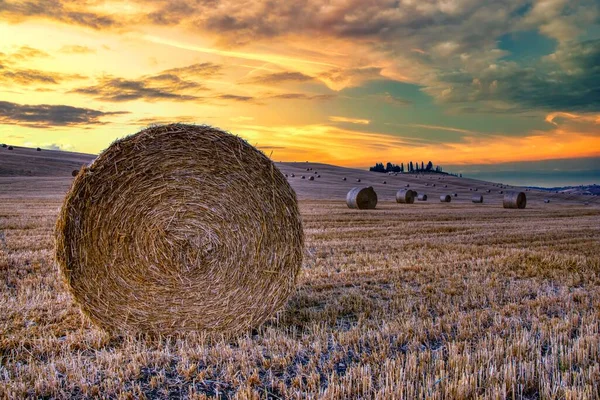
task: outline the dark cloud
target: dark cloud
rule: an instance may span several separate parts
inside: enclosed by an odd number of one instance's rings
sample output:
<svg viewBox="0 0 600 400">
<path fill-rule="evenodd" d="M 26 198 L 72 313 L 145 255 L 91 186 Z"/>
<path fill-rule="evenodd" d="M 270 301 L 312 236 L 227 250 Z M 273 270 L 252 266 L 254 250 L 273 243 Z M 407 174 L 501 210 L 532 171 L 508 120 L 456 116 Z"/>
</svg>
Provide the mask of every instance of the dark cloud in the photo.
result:
<svg viewBox="0 0 600 400">
<path fill-rule="evenodd" d="M 44 18 L 56 20 L 64 23 L 84 26 L 96 29 L 114 28 L 123 25 L 112 16 L 106 15 L 87 10 L 86 6 L 93 6 L 95 2 L 86 3 L 73 0 L 42 0 L 28 1 L 0 0 L 0 9 L 3 11 L 0 14 L 0 19 L 8 20 L 12 22 L 19 22 L 28 18 Z"/>
<path fill-rule="evenodd" d="M 16 68 L 12 69 L 4 68 L 0 68 L 0 82 L 6 85 L 14 84 L 23 86 L 43 84 L 48 85 L 55 85 L 67 81 L 86 79 L 85 76 L 77 74 L 66 74 L 28 69 L 22 69 Z"/>
<path fill-rule="evenodd" d="M 196 101 L 202 99 L 195 95 L 182 93 L 190 89 L 199 90 L 206 90 L 203 86 L 197 83 L 183 80 L 173 75 L 166 75 L 162 74 L 136 80 L 113 77 L 104 77 L 99 80 L 98 84 L 91 86 L 72 90 L 71 92 L 91 96 L 101 101 L 116 102 L 122 102 L 140 100 L 151 102 L 167 100 L 172 101 Z"/>
<path fill-rule="evenodd" d="M 74 107 L 65 105 L 23 105 L 4 101 L 0 101 L 0 124 L 17 125 L 35 128 L 50 128 L 54 126 L 70 126 L 83 125 L 104 124 L 102 118 L 114 115 L 127 114 L 128 112 L 121 111 L 117 112 L 106 112 L 85 108 Z"/>
<path fill-rule="evenodd" d="M 253 102 L 257 99 L 256 98 L 251 96 L 245 96 L 230 94 L 221 94 L 214 97 L 221 100 L 229 100 L 239 102 Z"/>
<path fill-rule="evenodd" d="M 142 100 L 150 102 L 159 101 L 200 101 L 204 98 L 197 95 L 197 91 L 208 91 L 205 86 L 193 79 L 196 78 L 205 78 L 219 73 L 221 66 L 213 63 L 200 63 L 182 67 L 165 70 L 155 75 L 148 75 L 135 79 L 128 79 L 111 76 L 106 76 L 99 79 L 96 85 L 76 89 L 71 92 L 91 96 L 101 101 L 120 102 Z"/>
<path fill-rule="evenodd" d="M 284 82 L 305 82 L 313 80 L 314 78 L 299 72 L 280 72 L 276 73 L 268 74 L 254 77 L 246 82 L 249 83 L 253 83 L 269 85 L 275 85 L 280 84 Z"/>
<path fill-rule="evenodd" d="M 513 62 L 500 62 L 493 64 L 482 70 L 472 73 L 462 70 L 457 70 L 440 73 L 439 78 L 443 84 L 425 89 L 443 102 L 480 104 L 482 106 L 462 106 L 463 111 L 476 110 L 485 107 L 493 107 L 495 102 L 500 105 L 500 111 L 512 112 L 536 109 L 571 111 L 600 111 L 600 39 L 572 45 L 562 49 L 536 62 L 526 66 Z"/>
</svg>

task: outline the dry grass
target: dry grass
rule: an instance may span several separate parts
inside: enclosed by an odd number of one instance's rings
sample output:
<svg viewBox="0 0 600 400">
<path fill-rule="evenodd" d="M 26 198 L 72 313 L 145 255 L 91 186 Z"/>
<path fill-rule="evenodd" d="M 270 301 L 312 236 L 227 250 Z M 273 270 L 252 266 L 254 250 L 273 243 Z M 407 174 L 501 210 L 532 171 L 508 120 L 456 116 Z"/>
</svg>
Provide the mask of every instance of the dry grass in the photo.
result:
<svg viewBox="0 0 600 400">
<path fill-rule="evenodd" d="M 521 210 L 505 210 L 495 205 L 423 203 L 407 206 L 381 201 L 376 211 L 349 210 L 342 201 L 300 202 L 306 236 L 306 255 L 297 290 L 283 312 L 254 333 L 230 342 L 208 340 L 201 338 L 136 340 L 128 337 L 109 337 L 83 319 L 61 281 L 53 261 L 52 229 L 60 206 L 60 199 L 9 199 L 0 203 L 0 397 L 89 397 L 140 398 L 166 397 L 201 398 L 205 396 L 248 398 L 501 398 L 588 399 L 600 397 L 600 301 L 599 208 L 550 204 Z"/>
</svg>

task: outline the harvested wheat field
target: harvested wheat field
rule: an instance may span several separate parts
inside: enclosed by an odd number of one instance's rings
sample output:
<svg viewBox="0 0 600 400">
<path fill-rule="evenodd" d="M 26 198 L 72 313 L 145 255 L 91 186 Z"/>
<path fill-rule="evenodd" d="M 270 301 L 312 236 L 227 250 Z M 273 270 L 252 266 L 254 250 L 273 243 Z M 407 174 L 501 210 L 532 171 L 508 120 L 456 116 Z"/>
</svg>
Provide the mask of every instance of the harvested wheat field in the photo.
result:
<svg viewBox="0 0 600 400">
<path fill-rule="evenodd" d="M 17 148 L 0 160 L 0 393 L 0 398 L 40 397 L 45 398 L 264 398 L 465 399 L 469 398 L 582 399 L 600 398 L 600 209 L 597 198 L 544 193 L 533 190 L 527 192 L 527 209 L 504 209 L 499 191 L 486 194 L 484 204 L 472 204 L 469 188 L 477 186 L 481 192 L 494 186 L 490 183 L 446 176 L 435 188 L 426 185 L 428 177 L 388 176 L 384 187 L 381 174 L 318 164 L 292 163 L 278 164 L 298 194 L 305 236 L 304 258 L 295 293 L 275 318 L 233 340 L 209 339 L 198 333 L 172 338 L 109 336 L 84 318 L 62 281 L 54 259 L 53 229 L 65 194 L 72 181 L 71 170 L 93 158 L 44 150 L 34 160 L 35 150 Z M 344 198 L 358 179 L 377 190 L 378 201 L 376 210 L 349 209 Z M 433 198 L 446 193 L 459 193 L 449 204 L 435 201 L 398 204 L 395 200 L 396 191 L 406 185 Z M 310 182 L 299 178 L 308 166 L 323 177 Z M 52 168 L 39 168 L 46 158 L 52 159 Z"/>
</svg>

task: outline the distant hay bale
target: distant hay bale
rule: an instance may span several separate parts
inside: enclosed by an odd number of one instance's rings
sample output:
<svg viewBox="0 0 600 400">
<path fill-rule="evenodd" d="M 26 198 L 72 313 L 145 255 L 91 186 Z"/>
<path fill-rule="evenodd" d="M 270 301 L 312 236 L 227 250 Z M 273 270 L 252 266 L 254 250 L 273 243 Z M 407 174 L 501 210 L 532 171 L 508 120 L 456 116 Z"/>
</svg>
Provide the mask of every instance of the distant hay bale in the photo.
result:
<svg viewBox="0 0 600 400">
<path fill-rule="evenodd" d="M 40 152 L 41 150 L 42 149 L 38 147 L 37 146 L 36 151 Z"/>
<path fill-rule="evenodd" d="M 469 191 L 473 191 L 473 188 L 469 188 Z"/>
<path fill-rule="evenodd" d="M 319 174 L 318 173 L 317 178 L 320 178 L 322 176 Z"/>
<path fill-rule="evenodd" d="M 345 177 L 344 176 L 343 181 L 346 181 L 348 179 Z"/>
<path fill-rule="evenodd" d="M 301 177 L 301 179 L 305 179 L 306 178 L 303 174 Z"/>
<path fill-rule="evenodd" d="M 499 191 L 499 194 L 503 194 L 504 192 L 503 191 Z"/>
<path fill-rule="evenodd" d="M 457 197 L 458 195 L 458 193 L 453 193 L 453 197 Z"/>
<path fill-rule="evenodd" d="M 361 181 L 361 179 L 358 179 L 355 181 L 360 183 Z"/>
<path fill-rule="evenodd" d="M 375 209 L 377 202 L 377 195 L 372 187 L 354 187 L 347 193 L 346 202 L 349 208 L 358 209 Z"/>
<path fill-rule="evenodd" d="M 406 184 L 405 187 L 410 187 L 410 184 Z"/>
<path fill-rule="evenodd" d="M 387 182 L 385 181 L 383 181 L 383 184 L 387 184 Z"/>
<path fill-rule="evenodd" d="M 441 195 L 440 198 L 440 202 L 447 202 L 447 203 L 451 202 L 451 196 L 449 195 Z"/>
<path fill-rule="evenodd" d="M 8 146 L 8 150 L 13 150 L 13 146 Z"/>
<path fill-rule="evenodd" d="M 437 186 L 435 185 L 437 184 L 432 184 L 433 187 Z"/>
<path fill-rule="evenodd" d="M 544 199 L 544 203 L 550 203 L 550 200 L 548 199 Z"/>
<path fill-rule="evenodd" d="M 292 172 L 291 177 L 295 177 L 295 174 L 293 173 Z"/>
<path fill-rule="evenodd" d="M 474 188 L 474 191 L 478 191 L 478 188 Z"/>
<path fill-rule="evenodd" d="M 314 181 L 315 177 L 314 176 L 310 176 L 309 179 L 310 181 Z"/>
<path fill-rule="evenodd" d="M 285 174 L 286 179 L 288 176 L 288 174 Z"/>
<path fill-rule="evenodd" d="M 71 175 L 73 176 L 71 177 L 76 177 L 79 173 L 80 170 L 72 170 Z"/>
<path fill-rule="evenodd" d="M 316 171 L 313 173 L 316 175 L 319 173 Z"/>
<path fill-rule="evenodd" d="M 473 203 L 483 203 L 483 196 L 481 195 L 474 195 L 471 200 L 472 200 Z"/>
<path fill-rule="evenodd" d="M 504 194 L 503 203 L 503 208 L 518 209 L 524 209 L 527 203 L 526 196 L 524 192 L 513 191 L 509 191 Z"/>
<path fill-rule="evenodd" d="M 7 148 L 7 145 L 3 143 L 2 145 L 1 143 L 1 147 L 3 148 Z"/>
<path fill-rule="evenodd" d="M 425 194 L 418 194 L 417 199 L 419 201 L 427 201 L 427 195 Z"/>
<path fill-rule="evenodd" d="M 446 184 L 445 183 L 444 188 L 447 188 L 449 186 Z"/>
<path fill-rule="evenodd" d="M 492 191 L 489 189 L 485 191 L 488 193 L 489 193 Z"/>
<path fill-rule="evenodd" d="M 268 157 L 238 137 L 208 126 L 173 124 L 150 127 L 138 133 L 115 142 L 77 176 L 63 204 L 56 227 L 56 258 L 68 288 L 86 315 L 106 331 L 133 334 L 170 335 L 188 332 L 204 332 L 210 335 L 237 335 L 260 325 L 282 306 L 293 292 L 302 261 L 303 231 L 295 193 L 282 174 Z"/>
<path fill-rule="evenodd" d="M 408 189 L 409 190 L 403 189 L 397 191 L 396 196 L 396 202 L 398 203 L 409 204 L 413 204 L 416 196 L 418 195 L 415 191 Z"/>
<path fill-rule="evenodd" d="M 425 186 L 429 186 L 429 183 L 426 183 Z"/>
</svg>

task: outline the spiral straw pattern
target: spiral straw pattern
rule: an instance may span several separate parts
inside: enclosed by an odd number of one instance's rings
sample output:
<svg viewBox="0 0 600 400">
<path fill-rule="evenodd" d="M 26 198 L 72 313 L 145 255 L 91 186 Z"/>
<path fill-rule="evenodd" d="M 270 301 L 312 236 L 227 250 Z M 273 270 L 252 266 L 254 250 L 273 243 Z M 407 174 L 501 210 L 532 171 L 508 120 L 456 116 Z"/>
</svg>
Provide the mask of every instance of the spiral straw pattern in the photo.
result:
<svg viewBox="0 0 600 400">
<path fill-rule="evenodd" d="M 238 137 L 209 126 L 172 124 L 152 127 L 115 142 L 92 163 L 77 175 L 62 207 L 56 228 L 56 258 L 67 285 L 83 312 L 95 323 L 110 332 L 139 333 L 170 335 L 194 331 L 235 335 L 261 324 L 283 305 L 293 290 L 302 261 L 303 231 L 295 193 L 283 175 L 265 155 Z"/>
</svg>

